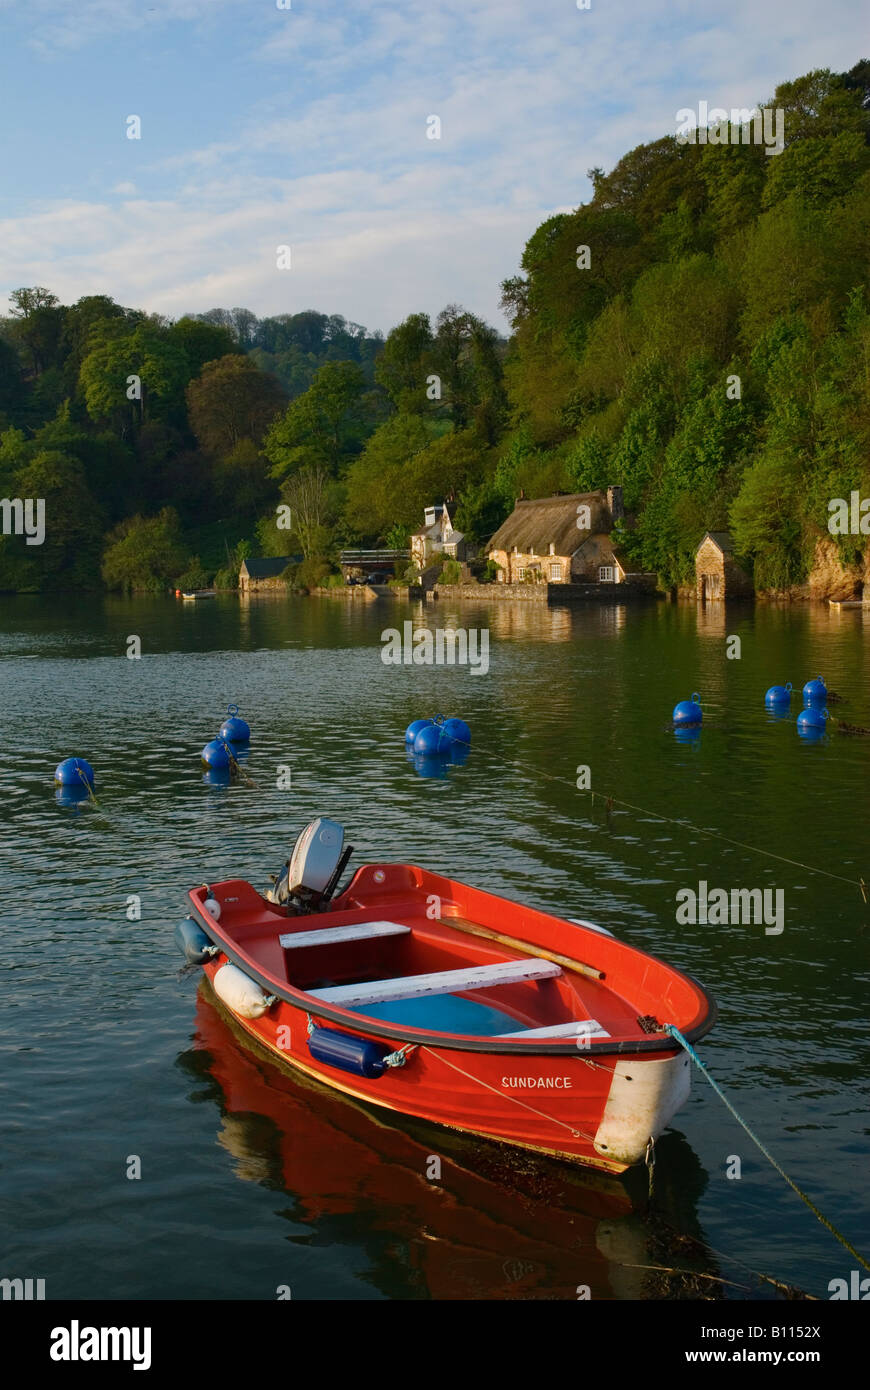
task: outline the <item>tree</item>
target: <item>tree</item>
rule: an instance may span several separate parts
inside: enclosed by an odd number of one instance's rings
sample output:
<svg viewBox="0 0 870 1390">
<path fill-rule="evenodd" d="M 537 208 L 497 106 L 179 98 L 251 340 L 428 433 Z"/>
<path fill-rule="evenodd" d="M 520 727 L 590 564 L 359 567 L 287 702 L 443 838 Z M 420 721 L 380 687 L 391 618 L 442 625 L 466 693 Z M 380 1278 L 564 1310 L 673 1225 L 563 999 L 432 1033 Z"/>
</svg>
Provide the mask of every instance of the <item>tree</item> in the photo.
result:
<svg viewBox="0 0 870 1390">
<path fill-rule="evenodd" d="M 182 572 L 189 559 L 181 537 L 177 514 L 171 507 L 164 507 L 155 517 L 134 516 L 119 524 L 108 536 L 102 564 L 102 575 L 107 587 L 114 589 L 159 592 L 172 583 Z"/>
<path fill-rule="evenodd" d="M 82 467 L 78 460 L 58 450 L 42 449 L 32 454 L 14 475 L 14 496 L 41 500 L 44 504 L 44 539 L 41 545 L 29 546 L 24 536 L 4 536 L 0 542 L 0 588 L 55 591 L 99 586 L 99 537 L 104 518 L 100 506 L 88 488 Z M 9 445 L 13 454 L 20 448 L 20 441 L 4 437 L 4 445 Z M 25 445 L 18 456 L 28 452 Z"/>
<path fill-rule="evenodd" d="M 26 389 L 23 381 L 19 357 L 13 346 L 0 337 L 0 431 L 23 416 L 26 403 Z"/>
<path fill-rule="evenodd" d="M 329 479 L 325 468 L 321 464 L 301 468 L 286 481 L 282 489 L 282 497 L 290 507 L 292 519 L 292 534 L 297 537 L 305 560 L 323 555 L 328 543 L 327 521 L 329 514 L 328 500 L 329 490 Z"/>
<path fill-rule="evenodd" d="M 245 439 L 259 446 L 267 430 L 278 414 L 286 398 L 277 380 L 270 374 L 262 371 L 247 357 L 232 353 L 205 364 L 198 378 L 188 384 L 186 395 L 190 424 L 202 449 L 216 457 L 226 457 Z"/>
<path fill-rule="evenodd" d="M 406 525 L 419 524 L 420 514 L 416 499 L 408 496 L 408 472 L 412 460 L 427 447 L 433 436 L 433 425 L 417 414 L 399 412 L 382 424 L 368 440 L 360 456 L 349 464 L 346 476 L 345 524 L 350 534 L 357 537 L 377 538 L 398 522 Z"/>
<path fill-rule="evenodd" d="M 166 334 L 168 340 L 181 346 L 187 358 L 190 375 L 197 378 L 206 364 L 236 352 L 236 342 L 233 334 L 227 327 L 213 325 L 188 316 L 180 319 L 171 326 Z"/>
<path fill-rule="evenodd" d="M 108 336 L 103 325 L 92 330 L 91 340 L 94 344 L 83 360 L 79 378 L 89 416 L 95 421 L 112 421 L 124 436 L 132 425 L 142 423 L 153 414 L 166 416 L 183 404 L 183 392 L 190 374 L 187 358 L 183 348 L 154 323 L 145 321 L 120 337 Z"/>
<path fill-rule="evenodd" d="M 22 343 L 30 357 L 34 375 L 39 376 L 49 365 L 57 365 L 66 311 L 59 304 L 58 298 L 42 286 L 12 290 L 9 296 L 12 305 L 11 314 L 16 339 Z"/>
<path fill-rule="evenodd" d="M 280 480 L 304 465 L 321 465 L 333 476 L 349 442 L 354 413 L 365 387 L 365 379 L 358 364 L 351 362 L 326 363 L 318 370 L 310 388 L 287 408 L 285 413 L 273 423 L 266 437 L 264 450 L 272 465 L 273 476 Z"/>
<path fill-rule="evenodd" d="M 411 315 L 389 333 L 375 368 L 375 379 L 387 392 L 397 410 L 407 413 L 420 413 L 427 408 L 427 376 L 430 372 L 434 342 L 429 316 L 423 312 Z"/>
</svg>

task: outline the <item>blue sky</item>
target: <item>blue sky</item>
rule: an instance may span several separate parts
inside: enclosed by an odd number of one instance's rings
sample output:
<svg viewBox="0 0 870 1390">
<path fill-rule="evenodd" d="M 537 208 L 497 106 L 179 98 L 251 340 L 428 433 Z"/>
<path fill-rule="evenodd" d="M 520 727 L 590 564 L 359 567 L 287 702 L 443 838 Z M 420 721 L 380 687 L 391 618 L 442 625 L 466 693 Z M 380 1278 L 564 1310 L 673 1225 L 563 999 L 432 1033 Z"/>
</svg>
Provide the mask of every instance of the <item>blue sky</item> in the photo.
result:
<svg viewBox="0 0 870 1390">
<path fill-rule="evenodd" d="M 0 0 L 0 127 L 4 131 L 0 207 L 0 313 L 11 287 L 43 283 L 68 303 L 87 293 L 107 293 L 125 304 L 168 315 L 241 304 L 262 315 L 314 308 L 386 331 L 409 313 L 459 302 L 504 329 L 498 305 L 500 281 L 516 272 L 525 241 L 544 218 L 588 198 L 587 168 L 611 165 L 632 146 L 674 130 L 676 111 L 705 101 L 728 109 L 768 98 L 778 82 L 823 65 L 842 71 L 870 52 L 870 30 L 864 0 L 718 0 L 656 4 L 633 0 L 594 0 L 585 12 L 572 0 L 293 0 L 289 10 L 263 0 Z M 129 115 L 141 117 L 142 140 L 125 138 Z M 292 269 L 277 269 L 277 246 L 291 246 Z M 442 119 L 441 141 L 425 138 L 430 115 Z"/>
</svg>

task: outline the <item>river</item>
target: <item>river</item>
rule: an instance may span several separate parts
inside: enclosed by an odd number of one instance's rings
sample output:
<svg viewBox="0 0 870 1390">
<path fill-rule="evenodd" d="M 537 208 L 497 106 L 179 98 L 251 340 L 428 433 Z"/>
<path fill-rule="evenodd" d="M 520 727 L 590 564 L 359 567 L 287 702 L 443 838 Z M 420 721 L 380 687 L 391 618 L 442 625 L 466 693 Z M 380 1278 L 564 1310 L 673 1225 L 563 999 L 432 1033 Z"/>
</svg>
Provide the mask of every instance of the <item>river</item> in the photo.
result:
<svg viewBox="0 0 870 1390">
<path fill-rule="evenodd" d="M 830 1280 L 848 1277 L 856 1262 L 784 1183 L 703 1079 L 659 1143 L 651 1199 L 644 1169 L 622 1181 L 482 1145 L 354 1105 L 280 1070 L 241 1040 L 194 972 L 182 972 L 172 934 L 191 885 L 240 875 L 263 889 L 305 822 L 321 812 L 344 822 L 356 860 L 407 860 L 568 916 L 584 915 L 699 978 L 717 997 L 721 1017 L 700 1053 L 742 1116 L 820 1209 L 866 1255 L 870 1242 L 867 1160 L 870 913 L 856 882 L 870 876 L 867 812 L 870 739 L 831 732 L 815 743 L 798 738 L 794 717 L 771 719 L 762 702 L 767 685 L 819 675 L 845 699 L 830 714 L 870 727 L 870 629 L 862 612 L 813 607 L 575 606 L 505 603 L 420 606 L 326 598 L 175 600 L 23 596 L 0 599 L 0 687 L 5 725 L 0 773 L 5 843 L 2 908 L 3 981 L 2 1277 L 45 1278 L 47 1298 L 292 1298 L 309 1299 L 575 1298 L 587 1286 L 593 1298 L 776 1297 L 763 1275 L 827 1299 Z M 489 631 L 489 669 L 383 664 L 383 632 L 407 619 Z M 677 922 L 677 892 L 714 886 L 783 890 L 782 928 Z M 406 723 L 437 711 L 464 716 L 474 735 L 469 760 L 437 778 L 422 777 L 403 751 Z M 209 785 L 198 760 L 232 701 L 253 726 L 248 784 Z M 98 805 L 59 805 L 51 779 L 56 762 L 77 753 L 95 766 Z M 683 741 L 668 726 L 673 703 L 699 691 L 705 717 L 700 737 Z M 589 766 L 595 799 L 575 786 L 579 767 Z M 441 1181 L 426 1177 L 431 1156 L 441 1156 Z"/>
</svg>

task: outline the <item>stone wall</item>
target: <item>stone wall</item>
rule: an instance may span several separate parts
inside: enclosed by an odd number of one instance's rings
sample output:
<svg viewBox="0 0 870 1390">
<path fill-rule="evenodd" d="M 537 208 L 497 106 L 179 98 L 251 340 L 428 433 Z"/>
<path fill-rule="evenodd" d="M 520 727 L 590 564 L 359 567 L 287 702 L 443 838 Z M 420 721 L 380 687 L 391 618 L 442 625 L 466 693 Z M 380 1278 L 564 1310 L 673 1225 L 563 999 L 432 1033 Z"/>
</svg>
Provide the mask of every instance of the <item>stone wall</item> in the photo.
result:
<svg viewBox="0 0 870 1390">
<path fill-rule="evenodd" d="M 619 583 L 515 584 L 478 584 L 438 586 L 432 591 L 434 598 L 485 601 L 502 601 L 513 600 L 550 603 L 588 601 L 617 603 L 650 597 L 653 591 L 648 584 Z M 421 592 L 411 590 L 411 597 L 419 597 Z"/>
</svg>

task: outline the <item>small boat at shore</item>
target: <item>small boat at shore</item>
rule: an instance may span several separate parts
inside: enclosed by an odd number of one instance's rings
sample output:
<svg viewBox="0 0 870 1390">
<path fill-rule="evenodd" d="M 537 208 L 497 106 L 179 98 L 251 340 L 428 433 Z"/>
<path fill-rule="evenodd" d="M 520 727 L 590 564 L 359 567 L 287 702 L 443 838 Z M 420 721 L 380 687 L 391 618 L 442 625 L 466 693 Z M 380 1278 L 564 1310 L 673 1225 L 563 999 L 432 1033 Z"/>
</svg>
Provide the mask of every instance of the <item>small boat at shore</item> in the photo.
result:
<svg viewBox="0 0 870 1390">
<path fill-rule="evenodd" d="M 340 892 L 338 886 L 352 852 L 339 823 L 320 817 L 304 829 L 280 875 L 265 897 L 244 880 L 230 880 L 190 890 L 190 914 L 175 930 L 187 962 L 201 965 L 221 1003 L 252 1038 L 280 1061 L 354 1098 L 452 1129 L 618 1173 L 639 1162 L 689 1096 L 691 1060 L 665 1028 L 672 1024 L 693 1045 L 713 1027 L 715 1001 L 694 979 L 587 921 L 557 917 L 407 864 L 363 864 Z"/>
<path fill-rule="evenodd" d="M 212 599 L 216 597 L 216 589 L 200 589 L 202 590 L 181 591 L 181 596 L 184 601 L 197 601 L 201 600 Z"/>
</svg>

